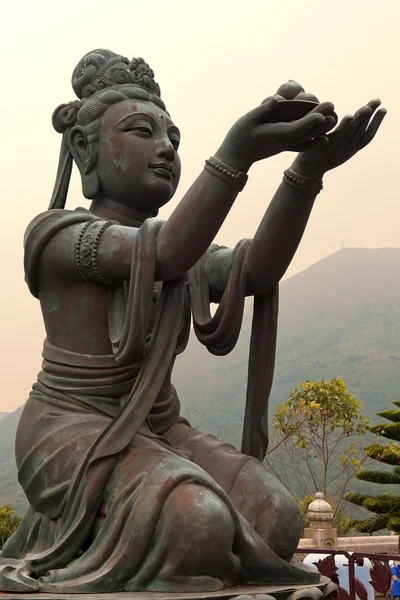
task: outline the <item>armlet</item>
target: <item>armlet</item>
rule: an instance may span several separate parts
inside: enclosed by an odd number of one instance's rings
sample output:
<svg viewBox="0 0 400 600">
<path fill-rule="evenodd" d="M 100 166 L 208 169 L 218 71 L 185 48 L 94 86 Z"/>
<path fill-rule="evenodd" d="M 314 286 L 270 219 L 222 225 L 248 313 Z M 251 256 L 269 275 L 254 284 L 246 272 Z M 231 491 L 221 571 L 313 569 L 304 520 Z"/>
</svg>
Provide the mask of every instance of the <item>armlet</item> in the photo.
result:
<svg viewBox="0 0 400 600">
<path fill-rule="evenodd" d="M 92 281 L 105 284 L 110 283 L 103 276 L 98 265 L 98 251 L 101 238 L 108 227 L 119 223 L 116 221 L 112 221 L 97 220 L 85 223 L 80 232 L 76 246 L 75 253 L 76 264 L 81 277 L 86 281 Z"/>
</svg>

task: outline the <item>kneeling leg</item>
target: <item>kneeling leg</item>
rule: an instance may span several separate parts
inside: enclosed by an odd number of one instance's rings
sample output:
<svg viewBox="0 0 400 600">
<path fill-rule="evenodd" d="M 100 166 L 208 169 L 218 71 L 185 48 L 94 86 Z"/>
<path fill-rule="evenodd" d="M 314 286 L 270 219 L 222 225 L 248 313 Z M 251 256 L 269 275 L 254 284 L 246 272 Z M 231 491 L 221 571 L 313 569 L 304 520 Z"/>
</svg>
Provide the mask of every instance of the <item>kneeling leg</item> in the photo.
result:
<svg viewBox="0 0 400 600">
<path fill-rule="evenodd" d="M 277 555 L 286 560 L 291 559 L 298 545 L 302 530 L 301 515 L 296 502 L 292 496 L 274 474 L 255 459 L 246 462 L 238 475 L 234 485 L 229 494 L 237 509 L 248 522 L 253 526 L 255 530 Z"/>
<path fill-rule="evenodd" d="M 218 580 L 213 583 L 214 590 L 218 588 L 235 581 L 239 567 L 238 558 L 233 554 L 234 534 L 234 525 L 230 512 L 222 500 L 212 491 L 198 484 L 187 483 L 178 485 L 171 493 L 164 505 L 153 543 L 154 547 L 162 545 L 164 557 L 162 569 L 157 579 L 162 579 L 171 581 L 184 577 L 200 578 L 199 584 L 204 577 Z"/>
</svg>

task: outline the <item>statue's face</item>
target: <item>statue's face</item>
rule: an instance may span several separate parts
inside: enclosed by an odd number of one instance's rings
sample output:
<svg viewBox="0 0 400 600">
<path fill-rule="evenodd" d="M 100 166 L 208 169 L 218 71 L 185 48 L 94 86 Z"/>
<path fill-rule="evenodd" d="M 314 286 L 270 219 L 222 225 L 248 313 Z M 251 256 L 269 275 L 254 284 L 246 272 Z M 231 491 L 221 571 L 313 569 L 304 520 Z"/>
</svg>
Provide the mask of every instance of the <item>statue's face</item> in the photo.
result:
<svg viewBox="0 0 400 600">
<path fill-rule="evenodd" d="M 136 209 L 144 213 L 151 213 L 168 202 L 175 193 L 180 177 L 180 160 L 177 152 L 181 134 L 166 112 L 151 102 L 127 100 L 116 104 L 107 109 L 102 118 L 99 135 L 98 160 L 96 166 L 101 186 L 102 195 Z"/>
</svg>

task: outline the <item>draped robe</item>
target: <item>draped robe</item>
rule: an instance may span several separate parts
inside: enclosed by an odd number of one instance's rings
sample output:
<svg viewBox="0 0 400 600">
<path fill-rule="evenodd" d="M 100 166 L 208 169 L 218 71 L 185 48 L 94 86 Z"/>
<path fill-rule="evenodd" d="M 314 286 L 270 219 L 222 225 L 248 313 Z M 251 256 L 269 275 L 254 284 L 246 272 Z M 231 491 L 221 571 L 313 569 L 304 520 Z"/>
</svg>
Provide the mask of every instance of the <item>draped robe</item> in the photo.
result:
<svg viewBox="0 0 400 600">
<path fill-rule="evenodd" d="M 250 357 L 248 390 L 242 453 L 193 429 L 180 416 L 180 403 L 170 379 L 175 356 L 185 348 L 189 333 L 191 308 L 197 337 L 215 354 L 226 354 L 234 347 L 240 331 L 245 297 L 244 258 L 248 242 L 240 242 L 235 250 L 228 285 L 213 319 L 209 310 L 209 285 L 205 263 L 217 247 L 213 245 L 187 276 L 175 281 L 164 282 L 157 303 L 153 302 L 155 278 L 156 239 L 162 222 L 147 220 L 137 232 L 132 252 L 130 281 L 109 287 L 109 332 L 113 353 L 109 355 L 90 355 L 74 353 L 45 341 L 42 369 L 25 406 L 17 432 L 16 451 L 19 480 L 31 505 L 17 532 L 5 544 L 0 559 L 0 587 L 1 591 L 90 592 L 148 590 L 174 591 L 213 590 L 237 583 L 304 583 L 318 580 L 318 575 L 296 567 L 277 555 L 239 512 L 232 498 L 238 476 L 245 470 L 257 480 L 267 442 L 265 407 L 272 379 L 276 335 L 277 291 L 256 299 Z M 187 482 L 213 492 L 226 507 L 234 527 L 234 559 L 231 565 L 210 574 L 206 565 L 209 542 L 199 551 L 194 573 L 173 572 L 174 540 L 163 512 L 171 494 Z M 42 250 L 57 232 L 68 226 L 98 218 L 86 211 L 50 210 L 35 218 L 25 236 L 25 277 L 32 294 L 38 298 L 38 266 Z M 256 484 L 247 492 L 262 495 Z"/>
</svg>

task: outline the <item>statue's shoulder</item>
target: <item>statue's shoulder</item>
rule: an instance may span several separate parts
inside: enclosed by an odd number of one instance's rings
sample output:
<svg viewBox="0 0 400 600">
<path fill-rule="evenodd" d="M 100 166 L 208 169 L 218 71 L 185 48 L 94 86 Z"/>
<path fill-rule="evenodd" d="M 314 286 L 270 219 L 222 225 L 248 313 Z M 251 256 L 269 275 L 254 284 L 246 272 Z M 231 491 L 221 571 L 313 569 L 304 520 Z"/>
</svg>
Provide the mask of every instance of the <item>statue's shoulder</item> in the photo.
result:
<svg viewBox="0 0 400 600">
<path fill-rule="evenodd" d="M 35 240 L 48 241 L 54 234 L 68 226 L 77 223 L 89 221 L 95 218 L 89 211 L 79 210 L 51 209 L 38 214 L 29 224 L 25 232 L 24 239 L 24 248 Z"/>
<path fill-rule="evenodd" d="M 37 286 L 37 279 L 39 259 L 44 249 L 50 240 L 59 232 L 70 225 L 87 222 L 97 218 L 88 211 L 78 210 L 52 209 L 39 214 L 29 223 L 24 236 L 24 261 L 25 279 L 29 287 L 32 294 L 37 297 L 38 293 Z"/>
</svg>

